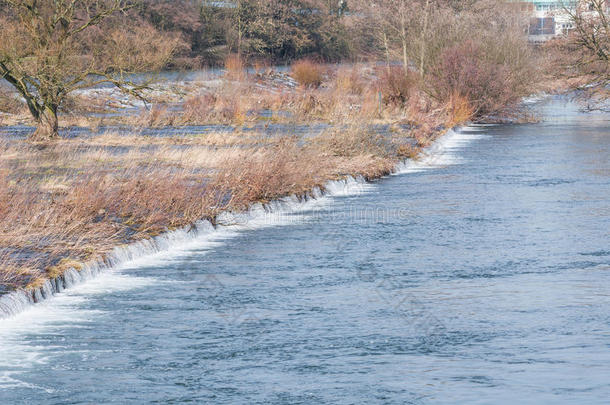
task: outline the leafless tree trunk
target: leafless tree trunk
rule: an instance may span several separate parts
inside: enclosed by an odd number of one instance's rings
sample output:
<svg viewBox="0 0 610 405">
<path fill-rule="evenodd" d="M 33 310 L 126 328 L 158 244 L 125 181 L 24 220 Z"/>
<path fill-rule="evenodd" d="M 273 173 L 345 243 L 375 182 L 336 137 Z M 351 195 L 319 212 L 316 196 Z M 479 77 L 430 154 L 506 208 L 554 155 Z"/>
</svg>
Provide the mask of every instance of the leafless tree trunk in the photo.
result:
<svg viewBox="0 0 610 405">
<path fill-rule="evenodd" d="M 565 59 L 570 61 L 571 67 L 577 74 L 589 77 L 588 84 L 582 88 L 586 97 L 594 101 L 603 101 L 610 98 L 610 58 L 610 3 L 606 0 L 590 0 L 586 1 L 579 1 L 574 5 L 567 5 L 562 9 L 569 17 L 574 27 L 573 32 L 566 38 L 563 51 Z"/>
<path fill-rule="evenodd" d="M 429 20 L 430 4 L 430 0 L 426 0 L 424 11 L 424 15 L 423 28 L 421 34 L 421 42 L 420 61 L 420 65 L 419 69 L 420 75 L 423 78 L 425 72 L 424 71 L 425 62 L 426 54 L 426 39 L 428 27 Z"/>
<path fill-rule="evenodd" d="M 384 50 L 385 50 L 386 66 L 388 72 L 389 74 L 390 66 L 390 50 L 388 38 L 387 34 L 384 31 L 382 34 Z"/>
<path fill-rule="evenodd" d="M 63 102 L 71 92 L 104 83 L 113 84 L 121 91 L 143 99 L 142 90 L 147 87 L 147 83 L 136 83 L 129 80 L 130 75 L 159 68 L 166 64 L 179 42 L 174 38 L 164 38 L 150 26 L 135 23 L 127 24 L 128 19 L 125 15 L 135 4 L 121 0 L 40 1 L 26 0 L 2 0 L 0 4 L 3 11 L 0 20 L 0 77 L 6 80 L 23 97 L 38 127 L 30 138 L 34 140 L 48 140 L 58 137 L 58 111 Z M 115 16 L 124 19 L 113 25 L 108 22 Z"/>
<path fill-rule="evenodd" d="M 377 33 L 376 35 L 383 46 L 387 61 L 389 61 L 391 55 L 396 59 L 401 60 L 406 74 L 409 68 L 410 62 L 414 54 L 413 50 L 414 44 L 413 23 L 417 19 L 418 13 L 417 1 L 403 0 L 383 0 L 372 3 L 367 1 L 354 7 L 367 15 L 367 20 L 372 30 Z"/>
</svg>

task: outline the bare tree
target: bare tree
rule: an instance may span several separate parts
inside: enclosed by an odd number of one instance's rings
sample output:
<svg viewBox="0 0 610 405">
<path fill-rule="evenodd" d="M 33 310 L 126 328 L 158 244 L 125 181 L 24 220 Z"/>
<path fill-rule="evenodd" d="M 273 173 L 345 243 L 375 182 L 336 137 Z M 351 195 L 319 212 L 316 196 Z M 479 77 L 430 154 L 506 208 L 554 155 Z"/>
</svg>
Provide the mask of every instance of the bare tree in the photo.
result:
<svg viewBox="0 0 610 405">
<path fill-rule="evenodd" d="M 135 5 L 131 2 L 119 0 L 0 0 L 0 39 L 0 77 L 12 85 L 25 101 L 38 126 L 31 139 L 46 140 L 58 137 L 58 110 L 71 92 L 109 82 L 122 91 L 140 98 L 148 83 L 137 83 L 133 81 L 133 74 L 158 69 L 167 63 L 178 43 L 177 37 L 163 37 L 150 25 L 134 21 L 134 15 L 127 15 L 128 10 Z"/>
<path fill-rule="evenodd" d="M 394 58 L 401 59 L 406 73 L 413 57 L 415 57 L 415 31 L 416 19 L 420 17 L 422 5 L 419 0 L 415 1 L 411 0 L 376 0 L 374 1 L 364 1 L 354 2 L 359 13 L 365 13 L 366 17 L 364 23 L 369 24 L 371 31 L 374 32 L 378 42 L 384 50 L 387 62 Z"/>
<path fill-rule="evenodd" d="M 424 75 L 424 71 L 426 54 L 426 40 L 430 15 L 430 0 L 426 0 L 423 12 L 423 27 L 421 31 L 420 56 L 419 72 L 421 77 L 425 76 Z"/>
<path fill-rule="evenodd" d="M 589 77 L 588 84 L 585 89 L 587 96 L 594 99 L 605 100 L 610 97 L 609 89 L 610 83 L 610 4 L 607 0 L 589 0 L 585 1 L 574 1 L 566 2 L 563 10 L 569 17 L 574 28 L 566 40 L 564 52 L 569 58 L 571 66 L 577 74 L 583 74 Z"/>
</svg>

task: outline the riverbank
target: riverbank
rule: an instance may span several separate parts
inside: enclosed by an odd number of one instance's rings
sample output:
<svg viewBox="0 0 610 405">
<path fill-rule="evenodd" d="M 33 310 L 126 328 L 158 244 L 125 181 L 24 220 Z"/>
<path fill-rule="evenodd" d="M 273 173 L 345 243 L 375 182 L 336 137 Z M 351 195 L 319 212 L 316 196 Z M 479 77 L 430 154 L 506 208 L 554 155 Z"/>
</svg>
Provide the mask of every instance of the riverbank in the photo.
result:
<svg viewBox="0 0 610 405">
<path fill-rule="evenodd" d="M 386 160 L 387 166 L 368 166 L 358 166 L 358 161 L 351 161 L 349 168 L 343 166 L 343 170 L 357 170 L 355 176 L 335 173 L 333 181 L 326 178 L 315 183 L 316 179 L 311 172 L 302 174 L 311 188 L 307 190 L 289 189 L 281 189 L 285 194 L 269 195 L 263 199 L 244 199 L 249 203 L 228 203 L 222 208 L 211 206 L 208 201 L 207 209 L 215 211 L 202 219 L 191 220 L 186 226 L 164 230 L 158 234 L 154 232 L 142 232 L 129 243 L 112 245 L 109 241 L 94 240 L 90 243 L 98 242 L 105 250 L 103 254 L 90 255 L 88 260 L 61 259 L 57 265 L 48 269 L 46 273 L 29 282 L 27 286 L 0 298 L 0 316 L 9 316 L 20 312 L 31 304 L 39 302 L 80 282 L 94 277 L 100 272 L 149 255 L 181 246 L 209 234 L 212 238 L 220 229 L 244 226 L 249 227 L 254 223 L 276 222 L 278 216 L 298 210 L 306 209 L 310 202 L 315 205 L 322 197 L 348 194 L 364 188 L 366 182 L 394 172 L 411 171 L 429 164 L 428 160 L 437 158 L 439 145 L 421 160 L 410 161 Z M 230 190 L 232 198 L 238 196 L 243 189 L 234 188 Z M 98 232 L 103 232 L 105 228 L 102 223 L 97 229 Z M 78 252 L 79 246 L 73 246 L 71 252 Z M 247 177 L 243 177 L 247 184 L 250 184 Z M 284 170 L 280 175 L 289 175 Z M 150 204 L 151 198 L 143 202 Z M 372 155 L 368 159 L 376 159 Z"/>
</svg>

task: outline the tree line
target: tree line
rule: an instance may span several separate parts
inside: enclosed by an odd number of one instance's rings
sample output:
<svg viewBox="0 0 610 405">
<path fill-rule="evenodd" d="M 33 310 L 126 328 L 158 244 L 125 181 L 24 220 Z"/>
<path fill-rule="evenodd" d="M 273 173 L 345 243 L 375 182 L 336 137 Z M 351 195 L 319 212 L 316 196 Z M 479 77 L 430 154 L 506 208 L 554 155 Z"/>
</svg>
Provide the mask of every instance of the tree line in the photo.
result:
<svg viewBox="0 0 610 405">
<path fill-rule="evenodd" d="M 162 31 L 180 33 L 185 42 L 177 62 L 183 62 L 186 66 L 220 64 L 227 54 L 235 53 L 252 58 L 262 58 L 273 61 L 287 61 L 309 56 L 318 58 L 325 61 L 336 61 L 356 57 L 358 38 L 353 35 L 351 22 L 354 18 L 346 0 L 254 0 L 217 1 L 207 0 L 146 0 L 140 3 L 139 12 L 140 16 Z"/>
</svg>

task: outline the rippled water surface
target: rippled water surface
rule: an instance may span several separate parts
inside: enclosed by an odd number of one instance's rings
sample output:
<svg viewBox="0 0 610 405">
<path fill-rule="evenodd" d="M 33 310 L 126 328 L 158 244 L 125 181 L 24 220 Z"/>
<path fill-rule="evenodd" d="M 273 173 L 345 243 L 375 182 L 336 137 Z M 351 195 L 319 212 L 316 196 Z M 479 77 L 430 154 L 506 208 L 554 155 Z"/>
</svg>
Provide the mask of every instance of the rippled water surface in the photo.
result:
<svg viewBox="0 0 610 405">
<path fill-rule="evenodd" d="M 403 173 L 339 196 L 310 202 L 292 215 L 269 214 L 264 220 L 234 229 L 226 228 L 180 249 L 133 262 L 72 289 L 13 318 L 0 321 L 0 404 L 246 403 L 413 404 L 456 403 L 607 403 L 610 391 L 610 116 L 579 113 L 573 105 L 554 100 L 540 105 L 543 122 L 529 125 L 472 127 L 444 141 L 444 152 L 436 151 L 426 165 L 405 167 Z"/>
</svg>

